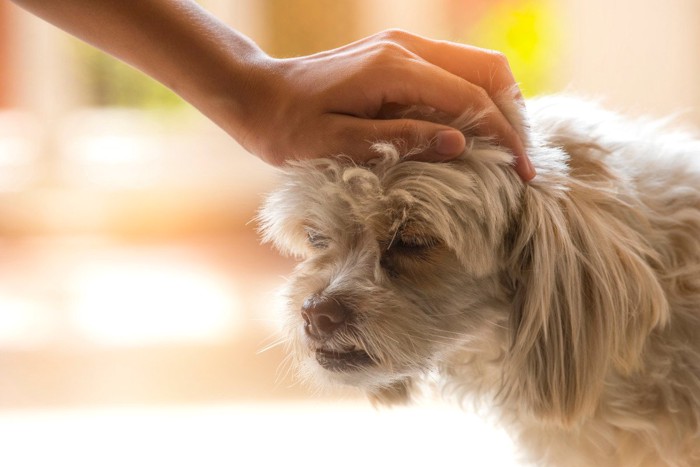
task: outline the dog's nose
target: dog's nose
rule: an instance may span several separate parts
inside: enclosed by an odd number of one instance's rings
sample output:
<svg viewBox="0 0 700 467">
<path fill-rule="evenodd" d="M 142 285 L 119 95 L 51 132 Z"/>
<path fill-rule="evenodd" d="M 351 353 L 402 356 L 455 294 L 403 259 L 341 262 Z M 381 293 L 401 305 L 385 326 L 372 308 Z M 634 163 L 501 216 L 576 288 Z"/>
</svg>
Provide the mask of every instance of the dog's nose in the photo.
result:
<svg viewBox="0 0 700 467">
<path fill-rule="evenodd" d="M 304 301 L 301 311 L 305 324 L 305 329 L 310 336 L 319 339 L 328 338 L 339 328 L 345 323 L 349 315 L 347 308 L 339 301 L 331 297 L 326 297 L 315 295 Z"/>
</svg>

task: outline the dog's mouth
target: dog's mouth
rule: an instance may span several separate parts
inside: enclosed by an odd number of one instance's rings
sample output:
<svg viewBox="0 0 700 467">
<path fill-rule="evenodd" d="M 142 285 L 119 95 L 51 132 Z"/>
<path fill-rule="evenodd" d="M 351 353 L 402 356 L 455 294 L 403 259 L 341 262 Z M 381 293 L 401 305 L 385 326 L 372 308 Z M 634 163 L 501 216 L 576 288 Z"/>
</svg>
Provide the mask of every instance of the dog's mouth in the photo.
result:
<svg viewBox="0 0 700 467">
<path fill-rule="evenodd" d="M 317 349 L 315 352 L 316 359 L 320 366 L 329 371 L 349 371 L 358 370 L 374 364 L 375 362 L 369 354 L 362 350 L 339 351 L 323 349 Z"/>
</svg>

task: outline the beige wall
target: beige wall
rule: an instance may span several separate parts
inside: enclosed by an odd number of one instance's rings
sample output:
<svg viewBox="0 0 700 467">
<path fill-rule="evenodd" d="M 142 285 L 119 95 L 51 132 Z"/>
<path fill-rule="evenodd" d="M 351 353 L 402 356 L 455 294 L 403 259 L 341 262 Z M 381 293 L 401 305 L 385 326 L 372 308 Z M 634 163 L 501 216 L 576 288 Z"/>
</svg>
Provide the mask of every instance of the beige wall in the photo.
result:
<svg viewBox="0 0 700 467">
<path fill-rule="evenodd" d="M 561 11 L 567 34 L 566 42 L 568 51 L 563 58 L 560 82 L 574 91 L 601 98 L 610 104 L 625 110 L 663 115 L 681 113 L 681 120 L 700 126 L 700 2 L 693 0 L 567 0 Z"/>
<path fill-rule="evenodd" d="M 560 46 L 561 56 L 554 58 L 557 62 L 554 90 L 572 92 L 599 99 L 608 105 L 622 111 L 660 116 L 678 114 L 679 120 L 700 127 L 700 0 L 552 0 L 563 36 Z M 450 21 L 436 6 L 437 2 L 426 0 L 372 2 L 365 0 L 366 20 L 364 24 L 366 34 L 390 27 L 399 27 L 429 36 L 441 38 L 445 33 L 445 24 Z"/>
<path fill-rule="evenodd" d="M 557 88 L 595 97 L 623 110 L 664 115 L 683 112 L 685 121 L 700 125 L 700 5 L 697 0 L 563 0 L 556 2 L 552 1 L 558 10 L 564 36 L 557 74 Z M 60 113 L 80 103 L 80 92 L 72 78 L 70 63 L 64 59 L 66 35 L 10 5 L 6 9 L 17 35 L 7 44 L 12 50 L 10 61 L 13 83 L 2 85 L 6 89 L 13 86 L 18 92 L 12 97 L 16 103 L 48 115 Z M 398 27 L 433 37 L 443 37 L 446 18 L 439 6 L 441 2 L 426 0 L 380 1 L 358 0 L 364 12 L 359 33 L 365 35 L 390 27 Z M 202 3 L 235 27 L 261 42 L 265 42 L 265 26 L 254 1 L 209 0 Z"/>
<path fill-rule="evenodd" d="M 11 62 L 9 42 L 12 31 L 10 30 L 11 26 L 9 5 L 3 1 L 0 5 L 0 69 L 4 70 L 0 75 L 0 108 L 8 106 L 13 104 L 12 96 L 13 92 L 12 85 L 13 87 L 12 75 L 6 71 L 10 69 Z"/>
<path fill-rule="evenodd" d="M 10 59 L 10 67 L 12 79 L 12 86 L 16 91 L 13 104 L 32 111 L 49 118 L 59 116 L 73 108 L 80 102 L 80 92 L 72 76 L 73 67 L 67 55 L 67 45 L 68 37 L 65 33 L 28 13 L 9 2 L 8 15 L 13 27 L 13 33 L 9 39 L 8 45 L 11 50 Z"/>
</svg>

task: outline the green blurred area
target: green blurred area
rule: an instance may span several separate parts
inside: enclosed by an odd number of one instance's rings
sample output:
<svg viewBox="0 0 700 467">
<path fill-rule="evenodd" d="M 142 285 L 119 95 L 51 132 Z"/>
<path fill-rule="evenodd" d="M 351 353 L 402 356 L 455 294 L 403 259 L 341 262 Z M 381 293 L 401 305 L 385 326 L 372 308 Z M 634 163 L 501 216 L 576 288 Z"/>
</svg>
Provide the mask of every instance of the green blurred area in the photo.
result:
<svg viewBox="0 0 700 467">
<path fill-rule="evenodd" d="M 529 96 L 551 91 L 553 86 L 552 78 L 557 58 L 561 32 L 557 26 L 554 0 L 437 0 L 434 5 L 443 13 L 444 25 L 440 28 L 446 35 L 438 38 L 471 44 L 505 53 L 523 93 Z M 288 57 L 309 54 L 337 47 L 361 38 L 362 26 L 368 3 L 361 0 L 257 0 L 265 33 L 258 40 L 268 54 L 278 57 Z M 184 106 L 183 100 L 165 87 L 132 68 L 101 52 L 76 40 L 71 44 L 86 105 L 98 107 L 124 107 L 148 109 L 177 109 Z"/>
<path fill-rule="evenodd" d="M 76 40 L 71 43 L 72 52 L 74 59 L 78 65 L 77 70 L 78 77 L 82 82 L 80 88 L 88 106 L 101 107 L 122 107 L 148 109 L 176 109 L 184 106 L 184 101 L 172 91 L 139 71 L 84 43 Z"/>
</svg>

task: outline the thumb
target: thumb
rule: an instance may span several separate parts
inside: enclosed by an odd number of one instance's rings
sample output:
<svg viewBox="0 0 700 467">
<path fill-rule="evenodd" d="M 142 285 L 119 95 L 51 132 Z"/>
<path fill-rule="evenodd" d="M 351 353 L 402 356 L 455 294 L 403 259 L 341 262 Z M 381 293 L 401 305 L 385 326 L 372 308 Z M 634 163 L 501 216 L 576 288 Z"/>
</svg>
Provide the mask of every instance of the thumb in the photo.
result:
<svg viewBox="0 0 700 467">
<path fill-rule="evenodd" d="M 444 129 L 440 129 L 435 132 L 435 136 L 431 139 L 431 143 L 425 151 L 411 158 L 413 159 L 427 161 L 445 161 L 453 159 L 457 157 L 463 153 L 466 147 L 466 140 L 464 135 L 461 131 L 448 127 Z"/>
<path fill-rule="evenodd" d="M 363 162 L 376 156 L 370 149 L 373 144 L 384 141 L 396 144 L 402 154 L 410 154 L 410 159 L 431 162 L 447 161 L 456 158 L 464 152 L 466 145 L 466 138 L 460 131 L 448 126 L 425 121 L 409 119 L 373 120 L 350 117 L 344 117 L 350 120 L 341 123 L 344 127 L 341 138 L 336 140 L 337 144 L 342 145 L 341 152 L 349 156 L 357 162 Z M 417 153 L 411 153 L 417 149 L 421 151 Z"/>
</svg>

